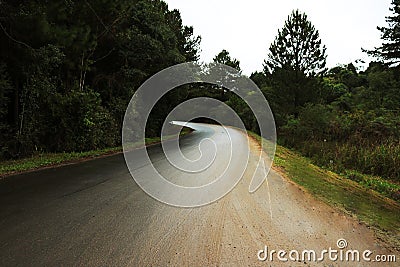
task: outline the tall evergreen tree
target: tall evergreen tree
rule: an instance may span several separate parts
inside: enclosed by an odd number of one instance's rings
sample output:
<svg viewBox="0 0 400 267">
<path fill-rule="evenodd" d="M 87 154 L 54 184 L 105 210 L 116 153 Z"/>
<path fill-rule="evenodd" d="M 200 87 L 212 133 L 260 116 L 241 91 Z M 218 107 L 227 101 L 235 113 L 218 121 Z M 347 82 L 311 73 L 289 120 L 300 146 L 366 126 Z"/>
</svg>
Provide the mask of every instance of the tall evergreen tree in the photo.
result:
<svg viewBox="0 0 400 267">
<path fill-rule="evenodd" d="M 270 52 L 264 65 L 265 69 L 272 72 L 278 68 L 289 68 L 307 75 L 313 75 L 325 69 L 326 61 L 326 47 L 321 44 L 319 33 L 308 19 L 307 15 L 295 9 L 285 22 L 283 29 L 279 30 L 274 41 L 269 48 Z"/>
<path fill-rule="evenodd" d="M 388 27 L 376 27 L 381 33 L 381 38 L 383 42 L 381 47 L 378 47 L 371 51 L 362 50 L 373 56 L 383 60 L 390 65 L 400 63 L 400 0 L 392 0 L 390 11 L 395 13 L 391 16 L 386 17 L 386 22 L 388 23 Z"/>
<path fill-rule="evenodd" d="M 326 47 L 321 44 L 319 33 L 308 19 L 306 14 L 295 9 L 289 16 L 282 29 L 278 31 L 278 34 L 269 49 L 268 59 L 264 61 L 264 71 L 267 75 L 272 74 L 273 85 L 279 104 L 288 115 L 296 113 L 299 107 L 303 106 L 304 104 L 313 100 L 317 97 L 316 85 L 314 77 L 321 73 L 325 70 L 326 60 Z"/>
</svg>

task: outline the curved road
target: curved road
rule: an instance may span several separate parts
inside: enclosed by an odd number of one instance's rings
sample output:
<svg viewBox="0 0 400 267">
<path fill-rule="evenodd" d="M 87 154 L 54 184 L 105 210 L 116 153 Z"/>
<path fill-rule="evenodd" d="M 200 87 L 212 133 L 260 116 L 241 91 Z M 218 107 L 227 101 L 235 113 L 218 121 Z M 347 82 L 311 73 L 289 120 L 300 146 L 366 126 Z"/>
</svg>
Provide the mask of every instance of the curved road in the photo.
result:
<svg viewBox="0 0 400 267">
<path fill-rule="evenodd" d="M 256 253 L 267 245 L 271 249 L 299 250 L 308 249 L 322 250 L 331 247 L 336 248 L 336 239 L 345 238 L 352 249 L 369 249 L 382 253 L 386 252 L 370 230 L 319 202 L 273 171 L 268 175 L 268 183 L 264 183 L 253 195 L 248 192 L 254 170 L 258 162 L 259 147 L 240 132 L 231 129 L 231 141 L 221 126 L 203 126 L 209 130 L 198 131 L 180 140 L 181 149 L 188 158 L 196 159 L 200 155 L 198 144 L 205 138 L 211 138 L 219 148 L 232 145 L 236 152 L 250 151 L 247 168 L 241 181 L 230 193 L 215 203 L 198 208 L 177 208 L 158 202 L 144 193 L 131 177 L 121 154 L 61 167 L 12 176 L 0 180 L 0 266 L 188 266 L 281 266 L 280 262 L 259 262 Z M 215 155 L 214 164 L 193 180 L 187 180 L 167 161 L 160 146 L 153 146 L 147 149 L 157 169 L 178 184 L 206 183 L 214 179 L 226 162 L 226 156 Z M 136 171 L 146 174 L 146 166 L 141 158 L 131 155 L 137 165 Z M 286 263 L 284 266 L 321 266 L 321 263 L 307 262 Z M 247 161 L 247 153 L 242 154 L 233 164 L 239 166 L 240 161 Z M 211 141 L 202 152 L 212 151 L 203 156 L 213 155 Z M 326 262 L 332 266 L 342 266 L 344 263 Z M 352 264 L 356 266 L 365 266 L 364 262 Z"/>
</svg>

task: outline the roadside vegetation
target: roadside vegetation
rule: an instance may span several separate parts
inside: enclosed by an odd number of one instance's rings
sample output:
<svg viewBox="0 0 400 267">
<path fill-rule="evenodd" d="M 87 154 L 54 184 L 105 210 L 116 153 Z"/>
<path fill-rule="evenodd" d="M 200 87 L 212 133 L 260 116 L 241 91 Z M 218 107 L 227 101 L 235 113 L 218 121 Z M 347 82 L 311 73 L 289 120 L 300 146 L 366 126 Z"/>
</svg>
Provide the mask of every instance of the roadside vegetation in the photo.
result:
<svg viewBox="0 0 400 267">
<path fill-rule="evenodd" d="M 112 148 L 107 148 L 82 152 L 44 153 L 42 153 L 21 159 L 2 161 L 0 163 L 0 178 L 6 176 L 23 172 L 35 170 L 47 167 L 52 167 L 79 162 L 109 155 L 113 155 L 122 152 L 122 147 L 114 147 Z M 147 137 L 145 141 L 146 146 L 153 145 L 161 142 L 161 137 Z M 183 128 L 179 136 L 187 135 L 193 131 L 188 128 Z M 132 144 L 131 149 L 139 148 L 142 144 Z M 169 140 L 174 138 L 174 136 L 165 136 L 163 140 Z"/>
<path fill-rule="evenodd" d="M 61 164 L 66 164 L 76 162 L 87 159 L 95 158 L 97 157 L 115 153 L 123 151 L 121 147 L 115 147 L 117 148 L 112 148 L 88 151 L 84 152 L 44 153 L 21 159 L 12 160 L 4 161 L 0 162 L 0 177 L 17 173 L 34 170 L 46 167 L 53 166 L 57 166 Z"/>
<path fill-rule="evenodd" d="M 382 34 L 382 46 L 365 52 L 375 57 L 377 61 L 371 62 L 365 70 L 352 63 L 337 66 L 331 69 L 325 69 L 325 48 L 322 44 L 317 31 L 306 22 L 306 15 L 293 12 L 277 36 L 270 48 L 270 53 L 266 59 L 264 71 L 253 73 L 251 77 L 267 96 L 276 120 L 279 144 L 294 149 L 312 160 L 316 165 L 343 175 L 368 187 L 376 190 L 395 200 L 400 201 L 400 37 L 398 33 L 400 13 L 400 1 L 394 0 L 391 7 L 392 16 L 387 17 L 388 27 L 377 27 Z"/>
<path fill-rule="evenodd" d="M 69 1 L 60 0 L 48 1 L 21 1 L 7 0 L 0 2 L 0 160 L 18 159 L 39 154 L 98 150 L 121 145 L 122 120 L 127 106 L 136 89 L 150 76 L 169 66 L 198 59 L 200 37 L 193 34 L 193 27 L 183 25 L 179 10 L 170 10 L 163 0 Z M 172 96 L 157 107 L 149 120 L 148 137 L 153 138 L 159 136 L 163 117 L 170 107 L 182 101 L 183 97 Z"/>
<path fill-rule="evenodd" d="M 394 14 L 386 19 L 390 27 L 377 27 L 382 32 L 383 46 L 365 52 L 377 58 L 366 69 L 356 67 L 357 63 L 342 64 L 330 69 L 326 68 L 326 49 L 319 37 L 318 31 L 308 19 L 307 15 L 296 10 L 290 15 L 271 46 L 262 72 L 254 72 L 250 77 L 263 92 L 268 100 L 274 115 L 277 128 L 278 143 L 283 146 L 292 149 L 309 158 L 317 166 L 337 173 L 366 187 L 374 190 L 396 201 L 400 200 L 400 35 L 394 33 L 400 26 L 400 1 L 393 1 L 391 10 Z M 229 91 L 226 102 L 238 113 L 245 123 L 248 130 L 258 132 L 255 118 L 244 102 Z M 225 55 L 221 63 L 227 64 L 240 70 L 238 61 Z"/>
</svg>

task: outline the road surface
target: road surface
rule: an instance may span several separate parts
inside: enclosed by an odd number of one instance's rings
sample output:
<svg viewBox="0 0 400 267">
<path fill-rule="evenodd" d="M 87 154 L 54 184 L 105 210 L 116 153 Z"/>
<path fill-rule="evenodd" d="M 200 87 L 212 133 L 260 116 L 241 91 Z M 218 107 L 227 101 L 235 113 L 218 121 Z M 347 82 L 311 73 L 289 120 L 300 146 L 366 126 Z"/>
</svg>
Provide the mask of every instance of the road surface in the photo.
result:
<svg viewBox="0 0 400 267">
<path fill-rule="evenodd" d="M 61 167 L 12 176 L 0 180 L 0 266 L 291 266 L 349 266 L 349 263 L 326 261 L 320 264 L 311 261 L 282 263 L 275 257 L 273 262 L 258 260 L 257 253 L 267 245 L 270 250 L 297 250 L 312 249 L 319 251 L 330 248 L 336 249 L 336 242 L 340 237 L 347 240 L 349 249 L 371 250 L 375 253 L 388 253 L 374 237 L 372 231 L 329 207 L 317 201 L 274 171 L 269 172 L 268 180 L 253 195 L 248 192 L 253 173 L 247 169 L 238 185 L 227 195 L 215 203 L 198 208 L 177 208 L 158 202 L 148 195 L 133 181 L 121 154 L 111 156 Z M 187 137 L 181 143 L 182 151 L 188 155 L 198 155 L 198 143 L 206 137 L 214 140 L 218 147 L 226 145 L 228 135 L 218 126 L 209 126 L 210 131 L 198 132 Z M 250 149 L 249 166 L 255 167 L 258 161 L 259 146 L 251 140 L 248 146 L 246 135 L 236 130 L 230 130 L 235 132 L 231 141 L 235 149 Z M 186 180 L 181 177 L 176 177 L 159 146 L 153 146 L 148 150 L 154 165 L 176 182 L 185 184 Z M 211 174 L 220 170 L 216 166 L 208 169 L 208 176 L 202 176 L 200 183 L 204 183 L 212 179 Z M 352 266 L 373 266 L 361 262 Z M 137 159 L 138 169 L 142 168 L 141 159 Z M 391 266 L 386 263 L 375 266 Z"/>
</svg>

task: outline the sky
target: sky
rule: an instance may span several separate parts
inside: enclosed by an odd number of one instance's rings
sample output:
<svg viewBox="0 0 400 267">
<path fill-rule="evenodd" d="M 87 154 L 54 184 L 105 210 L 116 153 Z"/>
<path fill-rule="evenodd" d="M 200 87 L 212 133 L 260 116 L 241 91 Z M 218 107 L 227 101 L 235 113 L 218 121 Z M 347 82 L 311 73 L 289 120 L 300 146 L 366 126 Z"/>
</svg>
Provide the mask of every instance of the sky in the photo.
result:
<svg viewBox="0 0 400 267">
<path fill-rule="evenodd" d="M 278 32 L 293 9 L 298 9 L 307 14 L 308 18 L 319 32 L 322 42 L 327 48 L 327 67 L 334 67 L 340 64 L 347 64 L 361 58 L 368 63 L 371 59 L 360 48 L 371 49 L 381 45 L 380 33 L 376 26 L 388 26 L 384 18 L 392 13 L 389 11 L 391 0 L 258 0 L 166 0 L 170 9 L 179 9 L 184 25 L 194 26 L 194 34 L 202 36 L 200 60 L 204 62 L 209 62 L 223 49 L 229 50 L 230 55 L 239 60 L 244 74 L 249 75 L 253 72 L 262 70 L 263 61 L 267 58 L 269 46 L 273 41 Z"/>
</svg>

